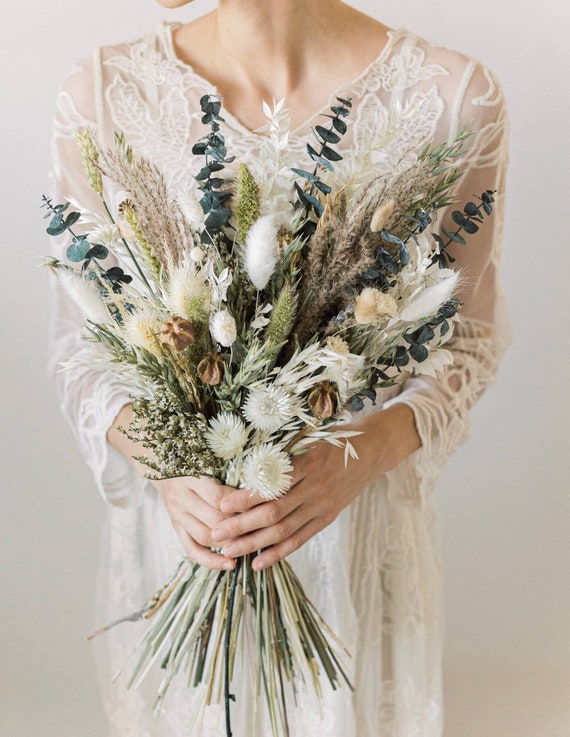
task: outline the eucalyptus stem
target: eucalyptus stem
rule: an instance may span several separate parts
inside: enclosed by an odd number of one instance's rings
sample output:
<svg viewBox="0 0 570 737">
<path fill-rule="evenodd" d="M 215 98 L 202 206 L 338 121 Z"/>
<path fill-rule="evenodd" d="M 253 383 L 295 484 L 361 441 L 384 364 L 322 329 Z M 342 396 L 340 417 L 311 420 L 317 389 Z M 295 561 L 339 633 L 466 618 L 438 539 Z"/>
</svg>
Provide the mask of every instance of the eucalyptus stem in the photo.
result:
<svg viewBox="0 0 570 737">
<path fill-rule="evenodd" d="M 233 613 L 237 583 L 242 563 L 243 558 L 238 558 L 231 578 L 230 589 L 224 646 L 224 695 L 226 726 L 226 737 L 232 737 L 230 710 L 230 700 L 235 701 L 235 695 L 230 693 L 230 642 L 233 618 Z"/>
</svg>

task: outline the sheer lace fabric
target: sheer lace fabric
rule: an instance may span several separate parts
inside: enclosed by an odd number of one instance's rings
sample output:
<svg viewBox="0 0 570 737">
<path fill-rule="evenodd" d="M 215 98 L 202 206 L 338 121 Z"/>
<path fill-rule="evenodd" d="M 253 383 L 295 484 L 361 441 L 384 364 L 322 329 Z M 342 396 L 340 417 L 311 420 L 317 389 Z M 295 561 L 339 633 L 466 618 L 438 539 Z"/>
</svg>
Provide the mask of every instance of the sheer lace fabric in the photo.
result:
<svg viewBox="0 0 570 737">
<path fill-rule="evenodd" d="M 501 91 L 490 71 L 461 54 L 433 46 L 407 31 L 394 31 L 381 55 L 356 80 L 336 92 L 353 98 L 350 130 L 340 145 L 355 182 L 373 169 L 387 171 L 407 152 L 421 146 L 426 139 L 446 140 L 465 124 L 477 132 L 461 166 L 466 170 L 457 199 L 462 202 L 488 188 L 498 188 L 497 212 L 456 256 L 464 275 L 462 320 L 448 346 L 454 352 L 454 364 L 436 379 L 413 376 L 395 390 L 381 394 L 378 403 L 404 402 L 413 408 L 423 447 L 366 491 L 329 526 L 290 558 L 310 597 L 352 652 L 354 693 L 325 691 L 320 713 L 302 699 L 290 709 L 291 737 L 308 733 L 319 737 L 440 737 L 442 732 L 441 661 L 442 628 L 439 535 L 433 485 L 447 458 L 469 434 L 468 411 L 496 374 L 498 361 L 510 337 L 498 279 L 508 124 Z M 200 161 L 191 155 L 191 146 L 204 132 L 199 115 L 199 98 L 214 88 L 174 55 L 170 25 L 164 25 L 137 42 L 102 48 L 68 74 L 58 97 L 53 144 L 53 196 L 58 200 L 68 196 L 81 203 L 93 225 L 103 222 L 100 203 L 84 179 L 73 130 L 89 125 L 109 144 L 114 130 L 122 131 L 137 153 L 153 159 L 165 172 L 171 191 L 181 200 L 191 189 Z M 128 388 L 95 366 L 56 373 L 62 406 L 109 509 L 103 536 L 96 620 L 99 625 L 139 607 L 174 567 L 183 551 L 161 502 L 150 485 L 136 476 L 127 461 L 106 445 L 105 434 L 121 407 L 128 401 Z M 114 685 L 110 681 L 142 634 L 138 625 L 123 625 L 96 643 L 101 684 L 112 737 L 187 737 L 198 733 L 189 727 L 197 697 L 182 680 L 173 686 L 164 712 L 153 718 L 153 677 L 136 690 L 126 691 L 123 676 Z M 81 319 L 67 299 L 58 293 L 51 353 L 54 367 L 82 349 Z M 270 183 L 262 135 L 250 132 L 227 112 L 224 132 L 229 150 Z M 235 710 L 235 734 L 257 737 L 270 734 L 262 708 L 255 716 L 247 678 L 243 677 Z M 413 101 L 415 108 L 403 130 L 376 157 L 365 150 L 389 111 Z M 291 134 L 284 157 L 294 165 L 301 165 L 312 119 Z M 222 709 L 214 706 L 203 714 L 203 737 L 222 734 Z M 123 193 L 112 190 L 111 197 L 120 202 Z"/>
</svg>

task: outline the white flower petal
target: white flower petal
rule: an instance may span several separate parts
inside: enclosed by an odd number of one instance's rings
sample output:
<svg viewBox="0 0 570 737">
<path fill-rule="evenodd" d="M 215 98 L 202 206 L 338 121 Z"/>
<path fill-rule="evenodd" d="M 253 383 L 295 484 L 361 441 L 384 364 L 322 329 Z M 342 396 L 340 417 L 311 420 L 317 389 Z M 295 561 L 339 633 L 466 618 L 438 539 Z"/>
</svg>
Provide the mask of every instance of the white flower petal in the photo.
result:
<svg viewBox="0 0 570 737">
<path fill-rule="evenodd" d="M 256 429 L 269 433 L 276 432 L 294 416 L 294 408 L 293 397 L 287 392 L 278 386 L 270 386 L 251 390 L 242 409 L 244 416 Z"/>
<path fill-rule="evenodd" d="M 292 481 L 290 474 L 293 468 L 290 458 L 285 452 L 269 444 L 265 443 L 251 451 L 244 461 L 242 472 L 243 485 L 254 493 L 258 493 L 264 499 L 275 499 L 280 497 L 290 488 Z"/>
<path fill-rule="evenodd" d="M 209 422 L 210 427 L 205 436 L 205 440 L 212 451 L 219 457 L 226 460 L 230 460 L 241 454 L 248 438 L 248 432 L 242 419 L 237 415 L 227 412 L 223 412 L 213 418 Z"/>
</svg>

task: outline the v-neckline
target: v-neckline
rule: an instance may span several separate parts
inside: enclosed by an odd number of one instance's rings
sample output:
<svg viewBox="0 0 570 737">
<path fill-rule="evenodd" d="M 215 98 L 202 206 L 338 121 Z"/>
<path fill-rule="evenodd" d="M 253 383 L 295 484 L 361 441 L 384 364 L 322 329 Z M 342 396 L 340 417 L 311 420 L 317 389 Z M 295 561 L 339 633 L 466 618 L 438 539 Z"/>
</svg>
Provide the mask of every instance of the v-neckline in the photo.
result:
<svg viewBox="0 0 570 737">
<path fill-rule="evenodd" d="M 300 137 L 311 125 L 313 121 L 329 111 L 330 107 L 338 97 L 342 97 L 344 92 L 360 84 L 378 67 L 382 65 L 390 54 L 395 40 L 401 31 L 394 29 L 387 29 L 386 34 L 387 40 L 378 56 L 374 59 L 353 79 L 344 83 L 335 89 L 330 96 L 327 104 L 320 108 L 289 132 L 289 137 Z M 174 46 L 173 31 L 183 24 L 169 21 L 162 24 L 164 31 L 165 50 L 168 56 L 182 71 L 194 77 L 211 94 L 221 97 L 217 87 L 208 79 L 196 71 L 192 65 L 180 58 L 177 54 Z M 223 113 L 226 124 L 242 135 L 252 136 L 263 138 L 263 134 L 255 129 L 251 129 L 240 121 L 238 117 L 225 107 Z"/>
</svg>

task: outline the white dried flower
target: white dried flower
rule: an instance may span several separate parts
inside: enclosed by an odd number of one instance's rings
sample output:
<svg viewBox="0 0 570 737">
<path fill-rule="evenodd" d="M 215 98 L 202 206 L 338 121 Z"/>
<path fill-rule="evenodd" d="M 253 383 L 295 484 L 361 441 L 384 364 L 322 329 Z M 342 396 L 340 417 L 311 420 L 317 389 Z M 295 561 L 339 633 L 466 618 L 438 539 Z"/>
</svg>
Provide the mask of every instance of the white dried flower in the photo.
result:
<svg viewBox="0 0 570 737">
<path fill-rule="evenodd" d="M 351 353 L 349 347 L 344 341 L 334 335 L 333 337 L 327 340 L 326 348 L 323 351 L 323 363 L 326 368 L 321 377 L 333 381 L 337 386 L 343 403 L 361 384 L 360 378 L 365 366 L 365 360 L 364 356 Z M 333 350 L 332 345 L 336 346 L 337 350 Z M 339 346 L 338 343 L 343 344 Z"/>
<path fill-rule="evenodd" d="M 74 271 L 59 271 L 59 277 L 66 292 L 87 319 L 95 323 L 104 323 L 109 322 L 110 316 L 106 306 L 101 296 L 99 289 L 94 281 L 86 279 Z"/>
<path fill-rule="evenodd" d="M 262 329 L 268 325 L 270 321 L 270 318 L 266 316 L 271 312 L 273 308 L 272 304 L 269 303 L 265 305 L 257 307 L 254 317 L 250 325 L 253 330 L 258 330 Z"/>
<path fill-rule="evenodd" d="M 348 356 L 350 353 L 350 348 L 347 342 L 341 338 L 334 335 L 327 338 L 325 345 L 327 349 L 342 356 Z"/>
<path fill-rule="evenodd" d="M 292 396 L 285 390 L 277 386 L 272 385 L 266 387 L 250 390 L 242 410 L 246 418 L 256 429 L 271 433 L 276 431 L 292 418 L 295 410 Z"/>
<path fill-rule="evenodd" d="M 392 296 L 372 287 L 366 287 L 358 296 L 355 303 L 354 312 L 355 319 L 358 324 L 366 324 L 379 325 L 383 317 L 393 317 L 397 312 L 397 305 Z"/>
<path fill-rule="evenodd" d="M 105 224 L 97 227 L 90 232 L 88 239 L 91 244 L 100 244 L 110 249 L 114 248 L 121 244 L 121 234 L 118 227 L 113 224 Z"/>
<path fill-rule="evenodd" d="M 194 263 L 185 262 L 179 266 L 172 268 L 169 275 L 169 280 L 164 297 L 165 304 L 172 313 L 195 319 L 197 311 L 207 312 L 209 307 L 209 289 L 203 273 L 197 269 Z"/>
<path fill-rule="evenodd" d="M 215 341 L 225 347 L 230 347 L 235 341 L 237 337 L 237 329 L 235 320 L 231 314 L 226 310 L 220 310 L 212 316 L 210 323 L 210 332 Z"/>
<path fill-rule="evenodd" d="M 187 220 L 192 227 L 197 230 L 201 230 L 204 224 L 204 213 L 196 196 L 193 191 L 188 190 L 180 191 L 176 194 L 176 201 Z"/>
<path fill-rule="evenodd" d="M 205 254 L 202 248 L 195 246 L 190 250 L 189 255 L 192 261 L 199 263 L 203 261 Z"/>
<path fill-rule="evenodd" d="M 244 486 L 265 499 L 275 499 L 280 497 L 290 488 L 292 481 L 290 473 L 293 469 L 290 458 L 286 453 L 268 443 L 266 443 L 254 449 L 246 458 L 243 465 L 242 478 Z"/>
<path fill-rule="evenodd" d="M 158 336 L 161 330 L 161 324 L 155 316 L 144 312 L 137 312 L 127 316 L 124 322 L 123 328 L 129 343 L 145 349 L 156 356 L 162 356 L 162 351 Z"/>
<path fill-rule="evenodd" d="M 206 442 L 212 451 L 219 457 L 225 460 L 230 460 L 236 456 L 240 456 L 248 438 L 248 432 L 242 419 L 238 416 L 229 412 L 222 412 L 209 421 L 210 429 L 206 432 L 205 437 Z"/>
<path fill-rule="evenodd" d="M 449 300 L 456 288 L 459 276 L 458 272 L 451 270 L 442 270 L 444 277 L 432 286 L 428 287 L 422 291 L 401 310 L 400 317 L 403 321 L 413 322 L 436 314 L 440 306 Z"/>
<path fill-rule="evenodd" d="M 277 240 L 278 226 L 273 215 L 267 215 L 259 218 L 250 229 L 246 238 L 245 251 L 245 267 L 250 280 L 258 290 L 265 289 L 276 267 L 278 256 Z"/>
</svg>

